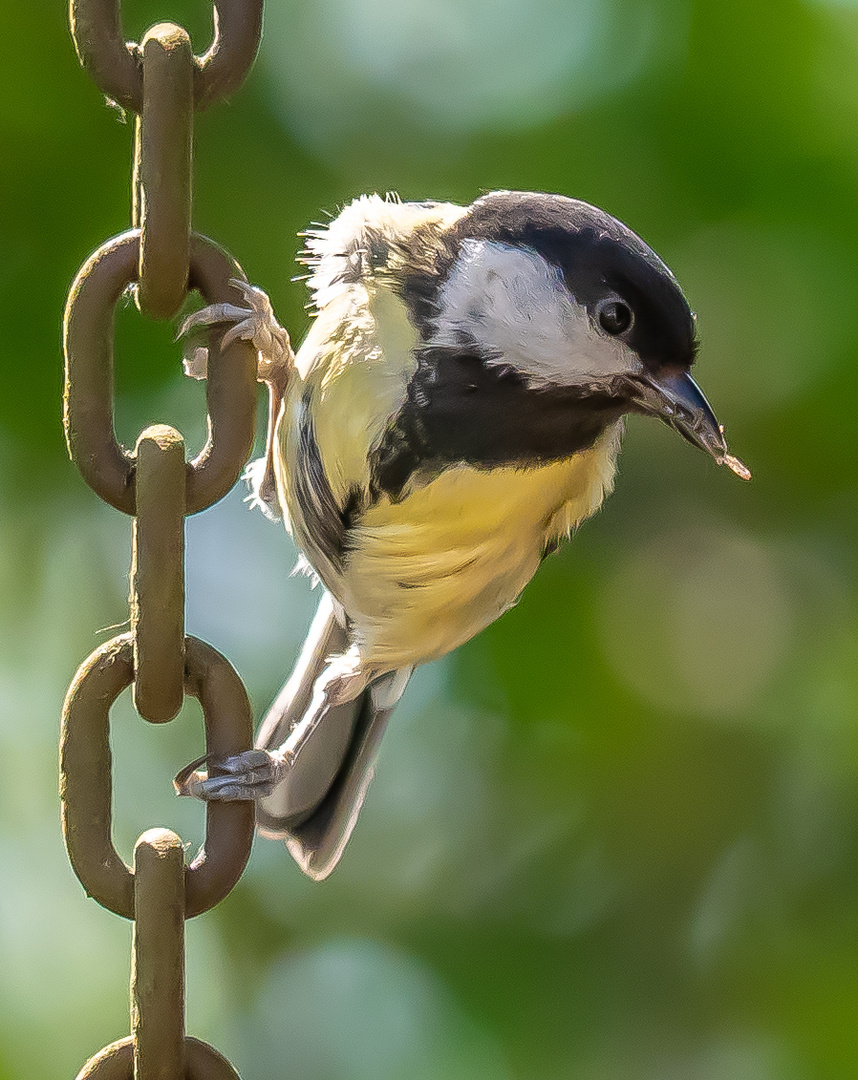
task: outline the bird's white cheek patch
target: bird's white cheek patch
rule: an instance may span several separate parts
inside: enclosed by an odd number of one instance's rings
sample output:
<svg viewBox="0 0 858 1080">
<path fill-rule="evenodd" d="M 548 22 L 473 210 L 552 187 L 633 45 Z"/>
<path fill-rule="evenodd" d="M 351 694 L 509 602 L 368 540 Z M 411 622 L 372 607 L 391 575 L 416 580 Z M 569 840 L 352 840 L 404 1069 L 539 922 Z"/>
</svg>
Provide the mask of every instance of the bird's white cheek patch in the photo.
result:
<svg viewBox="0 0 858 1080">
<path fill-rule="evenodd" d="M 494 241 L 466 239 L 458 259 L 440 292 L 436 330 L 428 344 L 453 348 L 467 341 L 476 341 L 487 356 L 498 358 L 497 363 L 517 369 L 535 385 L 547 382 L 573 385 L 596 375 L 604 375 L 639 369 L 639 360 L 621 339 L 608 337 L 594 325 L 583 306 L 569 293 L 560 270 L 546 262 L 536 251 Z"/>
</svg>

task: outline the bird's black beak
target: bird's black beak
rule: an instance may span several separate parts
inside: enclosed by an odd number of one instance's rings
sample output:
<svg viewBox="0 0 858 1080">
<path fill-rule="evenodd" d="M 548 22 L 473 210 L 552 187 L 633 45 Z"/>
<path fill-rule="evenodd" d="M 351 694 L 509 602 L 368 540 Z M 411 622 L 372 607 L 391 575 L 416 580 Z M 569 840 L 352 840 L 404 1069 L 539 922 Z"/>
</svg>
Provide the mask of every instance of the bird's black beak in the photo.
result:
<svg viewBox="0 0 858 1080">
<path fill-rule="evenodd" d="M 686 440 L 710 454 L 718 464 L 725 464 L 742 479 L 751 479 L 751 473 L 738 459 L 729 454 L 722 427 L 718 422 L 712 409 L 699 387 L 687 370 L 667 375 L 641 375 L 633 377 L 632 401 L 639 411 L 657 417 L 680 433 Z"/>
</svg>

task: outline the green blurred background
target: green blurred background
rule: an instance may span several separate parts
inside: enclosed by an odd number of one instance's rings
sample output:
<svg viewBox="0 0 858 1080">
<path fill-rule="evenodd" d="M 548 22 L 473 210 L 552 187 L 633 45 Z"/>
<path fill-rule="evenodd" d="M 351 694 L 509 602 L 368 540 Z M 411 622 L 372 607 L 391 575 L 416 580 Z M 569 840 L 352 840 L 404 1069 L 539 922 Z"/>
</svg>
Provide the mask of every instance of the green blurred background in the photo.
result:
<svg viewBox="0 0 858 1080">
<path fill-rule="evenodd" d="M 258 840 L 245 878 L 220 908 L 188 925 L 188 1029 L 229 1056 L 247 1080 L 825 1080 L 858 1077 L 858 804 L 855 413 L 858 258 L 858 3 L 828 0 L 268 0 L 262 55 L 241 93 L 198 119 L 195 225 L 233 250 L 297 340 L 307 325 L 303 285 L 291 283 L 298 231 L 363 191 L 466 202 L 499 186 L 562 192 L 600 204 L 636 228 L 674 268 L 700 318 L 699 379 L 755 480 L 746 486 L 655 423 L 630 421 L 615 495 L 567 548 L 548 560 L 516 609 L 454 656 L 419 671 L 388 733 L 366 809 L 340 869 L 321 886 L 303 879 L 279 843 Z M 100 1046 L 127 1033 L 128 925 L 85 898 L 65 859 L 59 834 L 55 750 L 61 698 L 79 662 L 125 620 L 131 522 L 99 503 L 67 460 L 61 430 L 61 313 L 68 284 L 90 250 L 127 226 L 130 128 L 108 107 L 76 63 L 61 3 L 4 1 L 0 54 L 0 283 L 3 307 L 0 478 L 0 1079 L 71 1077 Z M 188 524 L 188 625 L 237 664 L 260 715 L 284 678 L 313 607 L 306 581 L 289 577 L 295 554 L 282 530 L 246 508 L 238 491 Z M 200 714 L 189 704 L 176 724 L 152 731 L 123 700 L 114 711 L 118 843 L 126 858 L 139 831 L 163 823 L 200 842 L 203 812 L 172 797 L 171 774 L 201 751 Z M 201 388 L 183 379 L 171 328 L 146 323 L 131 307 L 118 315 L 118 433 L 129 445 L 147 421 L 175 422 L 197 446 L 203 434 Z M 129 37 L 162 18 L 184 21 L 202 52 L 211 34 L 204 0 L 132 0 L 123 13 Z"/>
</svg>

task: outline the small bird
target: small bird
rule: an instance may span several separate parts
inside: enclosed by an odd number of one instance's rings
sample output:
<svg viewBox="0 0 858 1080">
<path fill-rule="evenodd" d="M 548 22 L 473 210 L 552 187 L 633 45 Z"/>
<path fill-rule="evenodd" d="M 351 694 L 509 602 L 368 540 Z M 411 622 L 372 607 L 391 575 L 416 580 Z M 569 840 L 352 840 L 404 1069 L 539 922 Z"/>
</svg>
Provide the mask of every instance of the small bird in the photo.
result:
<svg viewBox="0 0 858 1080">
<path fill-rule="evenodd" d="M 464 206 L 362 195 L 326 226 L 308 232 L 305 254 L 316 317 L 296 356 L 263 291 L 237 281 L 248 306 L 215 305 L 187 318 L 182 333 L 219 323 L 231 324 L 224 339 L 246 338 L 259 350 L 259 375 L 273 390 L 267 456 L 252 467 L 257 501 L 284 518 L 309 571 L 323 586 L 319 609 L 295 668 L 261 725 L 255 749 L 218 763 L 214 776 L 188 768 L 177 778 L 177 790 L 205 799 L 254 799 L 261 832 L 281 837 L 305 873 L 320 880 L 334 870 L 352 831 L 371 779 L 378 743 L 416 665 L 444 656 L 511 609 L 545 557 L 598 509 L 613 486 L 626 412 L 658 417 L 745 480 L 751 473 L 728 452 L 722 429 L 689 372 L 697 351 L 695 318 L 672 272 L 638 236 L 614 217 L 584 202 L 553 194 L 497 191 Z"/>
</svg>

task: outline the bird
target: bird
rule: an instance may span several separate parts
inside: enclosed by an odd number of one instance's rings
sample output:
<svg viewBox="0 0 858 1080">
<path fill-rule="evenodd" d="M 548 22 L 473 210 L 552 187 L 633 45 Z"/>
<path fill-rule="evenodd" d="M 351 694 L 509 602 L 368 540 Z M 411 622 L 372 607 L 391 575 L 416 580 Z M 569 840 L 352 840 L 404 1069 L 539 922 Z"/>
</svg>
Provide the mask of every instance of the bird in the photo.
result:
<svg viewBox="0 0 858 1080">
<path fill-rule="evenodd" d="M 318 610 L 294 670 L 261 724 L 253 750 L 177 776 L 177 791 L 204 799 L 253 799 L 260 832 L 283 839 L 302 871 L 320 881 L 338 864 L 363 805 L 381 738 L 415 667 L 448 654 L 513 608 L 543 560 L 598 510 L 613 487 L 626 413 L 656 417 L 745 480 L 751 473 L 729 450 L 712 409 L 690 373 L 698 348 L 695 317 L 672 271 L 636 233 L 604 210 L 561 194 L 495 190 L 464 206 L 442 201 L 404 202 L 393 196 L 361 195 L 328 223 L 303 234 L 314 320 L 296 353 L 262 289 L 236 280 L 243 305 L 213 305 L 190 316 L 180 331 L 190 341 L 202 328 L 228 324 L 224 340 L 252 340 L 272 395 L 267 456 L 250 466 L 255 502 L 287 523 L 306 570 L 322 588 Z M 213 362 L 196 346 L 197 367 Z"/>
</svg>

